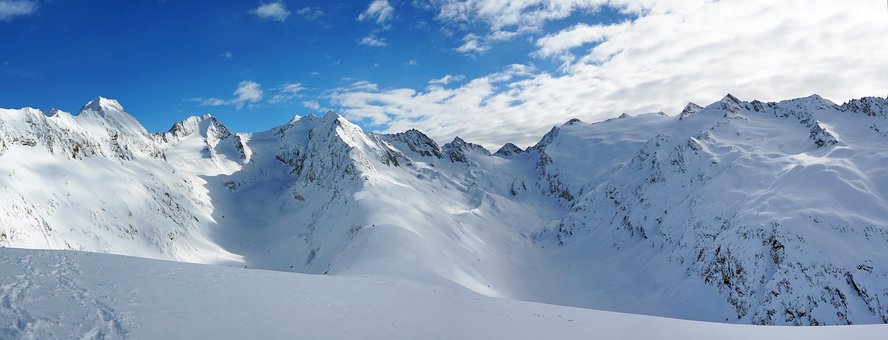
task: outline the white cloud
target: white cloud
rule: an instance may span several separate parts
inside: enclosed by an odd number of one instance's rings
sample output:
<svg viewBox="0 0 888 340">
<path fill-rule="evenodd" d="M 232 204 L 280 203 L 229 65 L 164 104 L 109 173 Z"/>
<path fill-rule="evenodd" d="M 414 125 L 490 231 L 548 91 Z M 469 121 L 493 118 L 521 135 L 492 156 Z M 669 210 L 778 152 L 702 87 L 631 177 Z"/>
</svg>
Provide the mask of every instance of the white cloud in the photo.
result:
<svg viewBox="0 0 888 340">
<path fill-rule="evenodd" d="M 302 84 L 297 82 L 292 83 L 286 83 L 280 87 L 275 89 L 277 92 L 269 101 L 270 103 L 275 104 L 286 102 L 292 99 L 298 95 L 304 88 Z"/>
<path fill-rule="evenodd" d="M 509 28 L 540 29 L 546 21 L 556 20 L 566 18 L 576 11 L 583 10 L 594 10 L 608 3 L 608 0 L 500 0 L 496 1 L 482 0 L 436 0 L 438 11 L 437 18 L 442 21 L 453 22 L 464 22 L 481 21 L 485 23 L 494 31 L 498 31 Z"/>
<path fill-rule="evenodd" d="M 302 104 L 305 107 L 311 109 L 311 110 L 320 111 L 321 107 L 321 105 L 316 101 L 303 101 Z"/>
<path fill-rule="evenodd" d="M 267 3 L 261 5 L 257 8 L 252 11 L 253 14 L 262 19 L 284 22 L 291 13 L 282 2 L 273 2 Z"/>
<path fill-rule="evenodd" d="M 5 21 L 10 21 L 17 17 L 30 15 L 36 12 L 38 8 L 38 3 L 35 1 L 7 0 L 0 0 L 0 22 Z"/>
<path fill-rule="evenodd" d="M 455 49 L 458 52 L 466 54 L 482 54 L 491 48 L 486 42 L 485 42 L 483 38 L 477 35 L 471 33 L 466 35 L 463 39 L 463 44 Z"/>
<path fill-rule="evenodd" d="M 218 98 L 192 98 L 187 101 L 197 102 L 199 106 L 224 106 L 229 105 L 229 101 L 227 100 L 222 99 Z"/>
<path fill-rule="evenodd" d="M 246 80 L 239 83 L 238 87 L 234 93 L 236 97 L 234 100 L 238 108 L 242 107 L 244 103 L 255 103 L 261 100 L 263 96 L 263 92 L 260 85 L 255 82 Z"/>
<path fill-rule="evenodd" d="M 239 83 L 237 89 L 233 92 L 234 98 L 230 99 L 212 98 L 194 98 L 188 99 L 188 101 L 197 103 L 201 106 L 227 106 L 232 105 L 239 109 L 243 108 L 246 104 L 256 104 L 263 98 L 263 90 L 261 89 L 261 85 L 253 81 L 245 80 Z"/>
<path fill-rule="evenodd" d="M 411 59 L 406 62 L 405 61 L 405 65 L 412 66 L 418 66 L 419 64 L 419 62 L 418 61 L 414 59 Z"/>
<path fill-rule="evenodd" d="M 448 140 L 457 135 L 492 147 L 511 141 L 525 146 L 534 143 L 553 125 L 575 117 L 588 121 L 599 121 L 625 112 L 634 113 L 661 111 L 675 114 L 689 101 L 708 104 L 730 92 L 743 99 L 778 100 L 816 93 L 838 102 L 861 96 L 885 96 L 884 74 L 888 74 L 888 48 L 884 48 L 884 33 L 888 31 L 884 2 L 870 1 L 845 2 L 840 5 L 831 0 L 749 0 L 741 2 L 702 0 L 660 1 L 649 0 L 634 2 L 619 0 L 608 4 L 636 14 L 634 21 L 586 30 L 581 26 L 570 27 L 538 42 L 537 56 L 557 56 L 589 43 L 596 42 L 555 73 L 516 66 L 506 70 L 469 80 L 453 89 L 435 85 L 419 90 L 405 88 L 381 89 L 375 84 L 365 82 L 338 89 L 329 94 L 330 102 L 352 119 L 366 119 L 386 131 L 399 131 L 414 127 L 426 131 L 437 140 Z M 470 6 L 479 2 L 466 0 L 468 9 L 457 11 L 452 17 L 472 16 L 475 9 L 483 16 L 487 8 Z M 491 26 L 502 27 L 514 21 L 507 16 Z M 487 2 L 490 6 L 517 1 Z"/>
<path fill-rule="evenodd" d="M 615 35 L 628 28 L 631 24 L 627 23 L 612 25 L 590 25 L 582 23 L 555 33 L 547 35 L 537 40 L 536 45 L 540 48 L 534 54 L 541 57 L 563 56 L 572 49 L 578 47 L 591 43 L 605 40 L 609 37 Z"/>
<path fill-rule="evenodd" d="M 394 16 L 394 9 L 387 0 L 373 0 L 369 5 L 365 11 L 358 16 L 357 20 L 362 21 L 369 20 L 374 21 L 378 24 L 383 25 Z"/>
<path fill-rule="evenodd" d="M 431 80 L 427 83 L 431 86 L 441 86 L 446 85 L 452 83 L 461 81 L 465 79 L 465 76 L 461 75 L 452 75 L 448 74 L 441 78 Z"/>
<path fill-rule="evenodd" d="M 229 51 L 228 51 L 221 53 L 220 56 L 226 59 L 228 59 L 233 58 L 233 54 Z"/>
<path fill-rule="evenodd" d="M 362 38 L 359 42 L 360 45 L 375 47 L 384 47 L 388 45 L 385 40 L 385 38 L 379 38 L 372 35 Z"/>
<path fill-rule="evenodd" d="M 325 13 L 318 7 L 305 7 L 296 11 L 296 14 L 308 21 L 314 21 L 322 17 Z"/>
<path fill-rule="evenodd" d="M 483 23 L 490 32 L 481 36 L 474 34 L 467 35 L 457 51 L 469 54 L 480 54 L 489 49 L 492 43 L 507 41 L 521 35 L 541 31 L 546 22 L 566 18 L 577 12 L 584 11 L 590 12 L 599 10 L 603 6 L 627 0 L 499 0 L 495 1 L 483 0 L 431 0 L 432 8 L 437 11 L 436 19 L 442 23 L 449 24 L 458 28 L 469 26 L 475 23 Z M 429 3 L 421 3 L 416 7 L 423 8 L 430 8 Z M 613 4 L 624 8 L 625 5 Z"/>
</svg>

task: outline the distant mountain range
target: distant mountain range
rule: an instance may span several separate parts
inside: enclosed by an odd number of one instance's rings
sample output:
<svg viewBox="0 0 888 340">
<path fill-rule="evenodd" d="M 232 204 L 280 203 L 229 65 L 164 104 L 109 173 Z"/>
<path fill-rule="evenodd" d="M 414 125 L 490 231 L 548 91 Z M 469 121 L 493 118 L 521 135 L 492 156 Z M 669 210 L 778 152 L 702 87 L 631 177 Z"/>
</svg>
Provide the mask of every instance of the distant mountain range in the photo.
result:
<svg viewBox="0 0 888 340">
<path fill-rule="evenodd" d="M 309 273 L 383 276 L 436 285 L 459 285 L 485 295 L 599 309 L 710 321 L 783 325 L 888 324 L 888 99 L 868 97 L 838 105 L 816 95 L 778 102 L 744 101 L 730 95 L 706 107 L 690 104 L 676 116 L 654 113 L 587 123 L 574 119 L 554 128 L 526 150 L 508 143 L 494 153 L 459 137 L 443 146 L 416 129 L 396 134 L 368 133 L 337 114 L 299 117 L 266 132 L 234 133 L 210 115 L 188 118 L 165 132 L 151 134 L 116 101 L 99 97 L 87 103 L 77 115 L 55 110 L 0 109 L 0 246 L 82 250 L 191 262 Z"/>
</svg>

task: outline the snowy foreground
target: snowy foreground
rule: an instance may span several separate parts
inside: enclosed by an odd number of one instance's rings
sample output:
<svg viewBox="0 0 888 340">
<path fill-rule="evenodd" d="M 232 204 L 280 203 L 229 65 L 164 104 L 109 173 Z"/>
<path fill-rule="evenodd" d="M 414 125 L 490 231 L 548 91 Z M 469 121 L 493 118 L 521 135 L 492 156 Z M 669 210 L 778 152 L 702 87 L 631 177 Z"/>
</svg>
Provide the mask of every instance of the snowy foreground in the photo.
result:
<svg viewBox="0 0 888 340">
<path fill-rule="evenodd" d="M 888 325 L 796 327 L 732 325 L 609 312 L 486 297 L 457 286 L 445 287 L 422 285 L 396 279 L 347 275 L 325 276 L 181 263 L 84 252 L 6 249 L 0 250 L 0 338 L 73 339 L 104 339 L 125 338 L 148 339 L 243 339 L 296 338 L 314 339 L 363 338 L 544 339 L 602 338 L 607 339 L 883 339 L 888 332 Z"/>
</svg>

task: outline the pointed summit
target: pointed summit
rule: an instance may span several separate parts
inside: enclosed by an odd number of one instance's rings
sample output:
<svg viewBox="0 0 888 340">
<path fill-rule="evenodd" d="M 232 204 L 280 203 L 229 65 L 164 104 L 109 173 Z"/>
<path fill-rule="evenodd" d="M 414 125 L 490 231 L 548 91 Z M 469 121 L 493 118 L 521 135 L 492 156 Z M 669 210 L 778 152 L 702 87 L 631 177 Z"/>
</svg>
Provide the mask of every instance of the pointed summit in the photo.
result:
<svg viewBox="0 0 888 340">
<path fill-rule="evenodd" d="M 332 110 L 327 110 L 329 111 L 326 111 L 323 117 L 323 120 L 327 121 L 331 120 L 335 120 L 339 118 L 340 116 L 339 114 Z"/>
<path fill-rule="evenodd" d="M 679 115 L 679 120 L 682 120 L 687 117 L 698 113 L 704 108 L 692 102 L 689 102 L 684 108 Z"/>
<path fill-rule="evenodd" d="M 109 128 L 121 132 L 134 135 L 142 135 L 147 138 L 147 132 L 141 124 L 124 109 L 120 103 L 116 100 L 103 97 L 97 97 L 89 101 L 82 107 L 76 116 L 77 120 L 81 122 L 94 127 Z"/>
<path fill-rule="evenodd" d="M 493 154 L 497 156 L 508 157 L 514 155 L 521 154 L 526 151 L 516 145 L 512 143 L 506 143 L 498 151 Z"/>
<path fill-rule="evenodd" d="M 110 112 L 125 112 L 125 111 L 121 104 L 117 100 L 106 98 L 99 96 L 87 102 L 80 110 L 80 112 L 89 111 L 93 111 L 102 115 L 106 115 Z"/>
<path fill-rule="evenodd" d="M 733 95 L 729 93 L 728 92 L 720 101 L 720 102 L 727 103 L 732 103 L 737 104 L 739 105 L 742 101 Z"/>
</svg>

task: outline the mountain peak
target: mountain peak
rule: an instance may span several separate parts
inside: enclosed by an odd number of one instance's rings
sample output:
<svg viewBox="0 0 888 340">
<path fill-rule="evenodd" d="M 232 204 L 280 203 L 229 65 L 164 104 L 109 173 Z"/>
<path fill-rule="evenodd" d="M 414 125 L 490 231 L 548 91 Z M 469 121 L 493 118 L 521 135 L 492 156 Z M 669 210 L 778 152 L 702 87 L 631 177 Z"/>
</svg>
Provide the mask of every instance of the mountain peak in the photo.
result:
<svg viewBox="0 0 888 340">
<path fill-rule="evenodd" d="M 730 93 L 728 93 L 719 101 L 724 102 L 732 102 L 738 104 L 742 101 Z"/>
<path fill-rule="evenodd" d="M 436 142 L 420 131 L 416 129 L 411 129 L 404 132 L 381 135 L 384 139 L 390 142 L 398 142 L 403 143 L 410 150 L 424 157 L 432 156 L 441 159 L 443 158 L 440 148 Z"/>
<path fill-rule="evenodd" d="M 339 114 L 332 110 L 327 110 L 322 118 L 325 120 L 337 119 L 341 116 Z"/>
<path fill-rule="evenodd" d="M 90 110 L 98 113 L 105 114 L 112 111 L 125 112 L 125 111 L 121 104 L 116 100 L 103 97 L 99 96 L 87 102 L 79 111 L 82 112 Z"/>
<path fill-rule="evenodd" d="M 679 115 L 679 120 L 681 120 L 689 116 L 694 115 L 700 112 L 700 111 L 704 108 L 699 105 L 695 103 L 691 102 L 689 102 L 684 108 Z"/>
<path fill-rule="evenodd" d="M 206 138 L 210 136 L 213 136 L 219 139 L 224 139 L 231 135 L 230 131 L 215 118 L 211 114 L 207 113 L 202 115 L 189 117 L 173 125 L 168 131 L 170 133 L 178 137 L 184 137 L 198 132 L 202 137 Z"/>
<path fill-rule="evenodd" d="M 518 154 L 524 153 L 525 150 L 510 142 L 503 145 L 499 150 L 494 153 L 494 155 L 506 157 Z"/>
<path fill-rule="evenodd" d="M 467 142 L 458 136 L 453 139 L 453 141 L 442 146 L 443 153 L 449 156 L 451 161 L 456 162 L 469 163 L 466 153 L 479 152 L 486 155 L 490 155 L 489 151 L 482 146 L 477 144 Z"/>
</svg>

